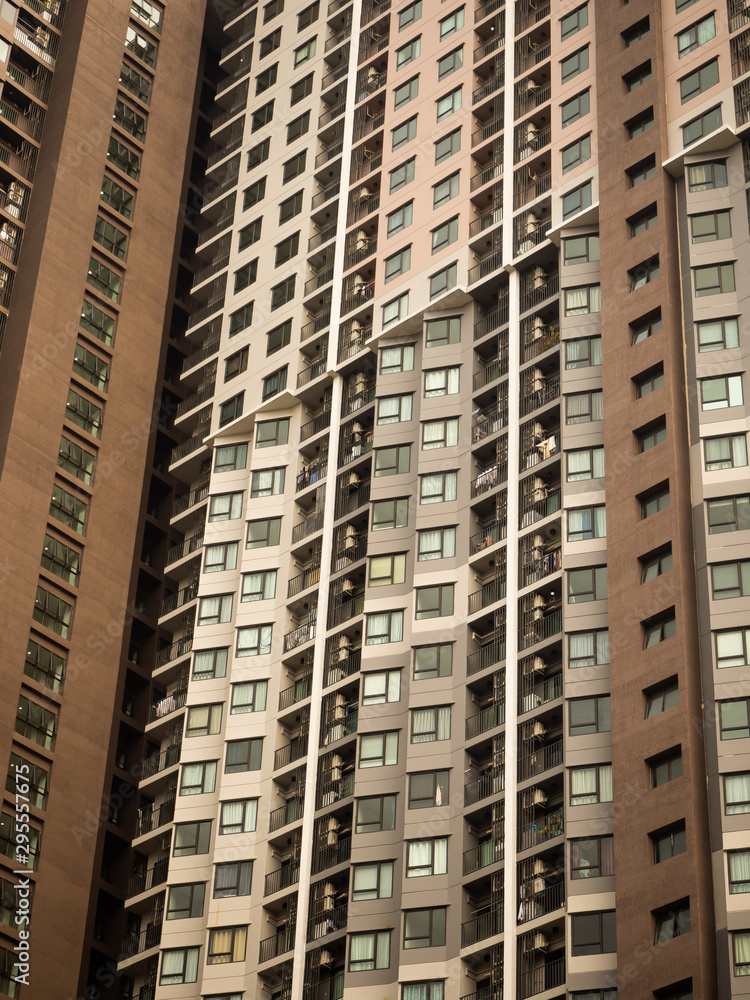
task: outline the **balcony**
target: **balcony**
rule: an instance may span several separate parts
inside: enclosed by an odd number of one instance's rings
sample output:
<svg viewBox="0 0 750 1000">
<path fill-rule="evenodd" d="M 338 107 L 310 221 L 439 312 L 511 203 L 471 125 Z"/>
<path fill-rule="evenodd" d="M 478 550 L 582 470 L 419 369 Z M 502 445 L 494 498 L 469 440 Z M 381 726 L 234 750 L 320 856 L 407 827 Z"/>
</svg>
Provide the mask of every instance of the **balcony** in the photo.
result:
<svg viewBox="0 0 750 1000">
<path fill-rule="evenodd" d="M 316 193 L 313 197 L 311 203 L 311 209 L 314 211 L 331 199 L 337 196 L 340 192 L 341 184 L 339 178 Z"/>
<path fill-rule="evenodd" d="M 517 923 L 520 924 L 552 913 L 565 905 L 564 869 L 556 872 L 550 872 L 546 876 L 533 878 L 521 887 L 523 895 L 518 914 Z M 544 887 L 538 891 L 533 891 L 538 882 Z M 546 886 L 545 882 L 553 879 L 557 880 Z"/>
<path fill-rule="evenodd" d="M 545 610 L 542 616 L 530 621 L 525 622 L 519 629 L 519 649 L 527 649 L 539 642 L 544 641 L 562 632 L 562 613 L 561 606 Z"/>
<path fill-rule="evenodd" d="M 296 492 L 299 492 L 311 485 L 326 478 L 327 474 L 328 458 L 327 454 L 304 466 L 296 478 Z"/>
<path fill-rule="evenodd" d="M 485 336 L 493 332 L 502 326 L 507 325 L 509 321 L 508 300 L 507 288 L 500 291 L 500 300 L 497 308 L 477 322 L 474 327 L 474 341 L 480 340 Z"/>
<path fill-rule="evenodd" d="M 315 251 L 336 237 L 337 225 L 334 221 L 334 223 L 317 232 L 308 239 L 308 253 Z"/>
<path fill-rule="evenodd" d="M 155 667 L 157 668 L 165 666 L 169 663 L 191 652 L 193 645 L 194 636 L 190 634 L 158 650 L 155 659 Z"/>
<path fill-rule="evenodd" d="M 506 650 L 505 635 L 493 638 L 489 641 L 478 650 L 472 653 L 467 656 L 467 676 L 470 676 L 504 660 L 506 655 Z"/>
<path fill-rule="evenodd" d="M 560 807 L 550 812 L 538 811 L 531 822 L 525 824 L 520 822 L 518 829 L 518 851 L 524 851 L 560 836 L 564 833 L 564 809 Z"/>
<path fill-rule="evenodd" d="M 563 765 L 563 741 L 561 736 L 559 739 L 547 746 L 535 750 L 518 759 L 518 781 L 527 780 L 555 767 Z"/>
<path fill-rule="evenodd" d="M 292 925 L 279 931 L 274 935 L 261 941 L 259 949 L 259 963 L 269 962 L 283 954 L 294 949 L 296 930 L 296 926 Z"/>
<path fill-rule="evenodd" d="M 266 875 L 264 882 L 264 897 L 288 888 L 299 881 L 300 870 L 298 866 L 288 865 L 282 865 L 282 867 Z"/>
<path fill-rule="evenodd" d="M 473 148 L 490 139 L 501 132 L 504 127 L 504 117 L 502 113 L 483 124 L 472 133 L 471 142 L 471 147 Z"/>
<path fill-rule="evenodd" d="M 296 544 L 316 531 L 323 527 L 323 510 L 313 513 L 300 523 L 293 527 L 292 538 L 292 544 Z"/>
<path fill-rule="evenodd" d="M 340 778 L 319 785 L 317 791 L 317 801 L 316 808 L 322 808 L 341 800 L 353 794 L 354 786 L 354 773 L 353 771 Z M 344 842 L 340 840 L 336 846 L 338 846 Z M 330 851 L 330 845 L 325 850 Z"/>
<path fill-rule="evenodd" d="M 348 861 L 351 855 L 351 837 L 340 838 L 336 844 L 326 846 L 312 855 L 311 872 L 314 875 Z M 351 787 L 348 794 L 353 792 L 353 779 L 350 783 Z"/>
<path fill-rule="evenodd" d="M 519 973 L 517 980 L 517 1000 L 527 1000 L 531 997 L 550 990 L 565 987 L 565 961 L 564 956 L 545 963 L 538 968 L 525 972 Z"/>
<path fill-rule="evenodd" d="M 559 292 L 559 274 L 547 276 L 541 275 L 526 284 L 521 296 L 520 311 L 525 312 L 530 309 L 535 308 L 546 300 Z"/>
<path fill-rule="evenodd" d="M 140 894 L 166 882 L 168 873 L 169 862 L 168 858 L 156 863 L 152 868 L 144 872 L 132 875 L 131 876 L 128 883 L 127 896 L 129 898 Z"/>
<path fill-rule="evenodd" d="M 148 720 L 149 724 L 184 707 L 187 695 L 187 686 L 176 690 L 170 694 L 166 695 L 156 702 L 152 704 L 149 711 Z"/>
<path fill-rule="evenodd" d="M 545 486 L 531 491 L 529 495 L 523 498 L 519 512 L 519 524 L 521 528 L 528 527 L 560 511 L 561 503 L 561 492 L 559 486 L 551 489 Z"/>
<path fill-rule="evenodd" d="M 324 687 L 327 687 L 359 672 L 361 665 L 361 649 L 350 649 L 347 656 L 341 659 L 329 663 L 326 667 L 324 679 Z"/>
<path fill-rule="evenodd" d="M 469 232 L 470 238 L 474 238 L 503 220 L 503 208 L 501 206 L 484 213 L 480 215 L 470 223 Z"/>
<path fill-rule="evenodd" d="M 171 594 L 167 595 L 163 601 L 160 613 L 160 617 L 167 615 L 182 607 L 196 598 L 197 594 L 197 585 L 191 585 Z"/>
<path fill-rule="evenodd" d="M 148 927 L 139 933 L 127 935 L 123 938 L 120 960 L 131 958 L 152 948 L 157 948 L 161 941 L 162 924 L 155 924 Z"/>
<path fill-rule="evenodd" d="M 269 814 L 269 833 L 272 833 L 302 818 L 304 813 L 304 799 L 298 798 L 293 798 L 287 802 L 281 807 L 274 810 Z"/>
<path fill-rule="evenodd" d="M 219 336 L 217 338 L 209 341 L 201 348 L 186 356 L 182 363 L 181 373 L 182 375 L 199 365 L 211 357 L 218 353 L 221 341 Z"/>
<path fill-rule="evenodd" d="M 477 910 L 470 920 L 461 924 L 461 947 L 468 947 L 503 932 L 503 909 L 502 902 L 487 905 Z"/>
<path fill-rule="evenodd" d="M 176 420 L 180 418 L 207 401 L 213 398 L 215 391 L 215 381 L 209 383 L 187 397 L 179 403 L 175 415 Z"/>
<path fill-rule="evenodd" d="M 562 550 L 559 542 L 550 546 L 534 546 L 523 552 L 522 562 L 519 566 L 519 586 L 522 588 L 541 581 L 550 575 L 562 569 Z"/>
<path fill-rule="evenodd" d="M 470 555 L 474 555 L 487 548 L 506 538 L 507 534 L 507 520 L 497 520 L 482 529 L 470 538 Z"/>
<path fill-rule="evenodd" d="M 321 747 L 329 745 L 357 732 L 358 726 L 358 712 L 355 710 L 348 713 L 345 719 L 335 722 L 325 729 L 321 728 Z"/>
<path fill-rule="evenodd" d="M 202 528 L 199 533 L 187 538 L 173 546 L 168 550 L 165 564 L 165 568 L 178 561 L 196 552 L 202 547 L 204 539 Z"/>
<path fill-rule="evenodd" d="M 463 853 L 463 876 L 469 875 L 483 868 L 504 860 L 504 845 L 502 837 L 488 840 Z"/>
<path fill-rule="evenodd" d="M 553 428 L 546 434 L 534 434 L 530 443 L 522 448 L 519 461 L 519 471 L 524 472 L 546 461 L 560 452 L 560 437 L 559 428 Z"/>
<path fill-rule="evenodd" d="M 491 14 L 505 6 L 505 0 L 480 0 L 479 4 L 475 11 L 475 23 L 478 22 Z"/>
<path fill-rule="evenodd" d="M 329 305 L 325 307 L 306 324 L 301 329 L 301 340 L 303 341 L 321 332 L 326 329 L 330 322 L 331 313 Z"/>
<path fill-rule="evenodd" d="M 140 808 L 136 827 L 135 836 L 139 837 L 172 821 L 174 817 L 175 805 L 175 798 L 170 798 L 158 805 L 152 805 Z"/>
<path fill-rule="evenodd" d="M 502 155 L 497 155 L 490 163 L 482 168 L 479 173 L 472 176 L 470 184 L 470 190 L 472 193 L 481 187 L 490 182 L 501 177 L 504 170 L 504 163 Z"/>
<path fill-rule="evenodd" d="M 531 685 L 527 684 L 525 678 L 520 691 L 518 707 L 519 714 L 524 714 L 558 699 L 562 696 L 562 675 L 558 674 Z"/>
<path fill-rule="evenodd" d="M 508 421 L 507 401 L 505 405 L 496 403 L 481 410 L 475 411 L 472 417 L 472 443 L 477 443 L 507 427 Z M 497 364 L 499 370 L 505 365 L 507 371 L 507 359 L 491 363 L 480 375 L 485 376 L 489 369 Z"/>
<path fill-rule="evenodd" d="M 368 481 L 360 486 L 355 490 L 344 496 L 336 502 L 334 516 L 336 520 L 349 515 L 369 502 L 370 494 L 370 482 Z"/>
<path fill-rule="evenodd" d="M 481 589 L 469 595 L 469 615 L 472 615 L 506 597 L 506 581 L 504 571 L 504 567 L 502 567 L 499 577 L 484 584 Z"/>
<path fill-rule="evenodd" d="M 143 758 L 141 768 L 141 778 L 144 779 L 151 777 L 177 764 L 180 758 L 181 743 L 176 743 L 171 745 L 163 751 L 155 753 Z"/>
<path fill-rule="evenodd" d="M 485 707 L 478 713 L 466 719 L 465 726 L 465 734 L 467 740 L 475 738 L 505 723 L 505 708 L 504 703 L 494 703 Z"/>
<path fill-rule="evenodd" d="M 534 25 L 539 23 L 550 16 L 550 5 L 549 0 L 545 3 L 542 3 L 535 7 L 532 3 L 525 4 L 525 9 L 519 3 L 519 8 L 516 13 L 516 19 L 515 28 L 517 35 Z"/>
<path fill-rule="evenodd" d="M 471 806 L 492 795 L 502 792 L 505 788 L 503 767 L 495 767 L 471 781 L 465 781 L 464 788 L 464 807 Z"/>
<path fill-rule="evenodd" d="M 323 412 L 313 417 L 313 419 L 307 422 L 300 427 L 300 442 L 305 441 L 329 427 L 331 422 L 331 411 L 329 402 L 328 408 L 323 410 Z"/>
<path fill-rule="evenodd" d="M 538 66 L 550 58 L 551 52 L 550 42 L 543 44 L 535 43 L 535 47 L 530 47 L 527 42 L 525 46 L 517 45 L 516 52 L 516 65 L 515 70 L 517 75 L 520 75 L 533 67 Z"/>
<path fill-rule="evenodd" d="M 310 587 L 318 585 L 320 578 L 320 564 L 305 570 L 290 580 L 288 586 L 287 599 L 291 599 Z"/>
<path fill-rule="evenodd" d="M 504 86 L 505 80 L 504 73 L 500 72 L 483 83 L 472 93 L 472 104 L 476 104 L 483 100 Z"/>
<path fill-rule="evenodd" d="M 471 498 L 473 499 L 491 490 L 497 486 L 507 481 L 507 462 L 500 462 L 479 473 L 472 482 L 471 487 Z"/>
<path fill-rule="evenodd" d="M 307 673 L 302 676 L 292 685 L 282 690 L 279 696 L 279 712 L 287 709 L 308 697 L 311 692 L 311 683 L 312 673 Z"/>
<path fill-rule="evenodd" d="M 282 747 L 275 751 L 273 769 L 279 770 L 300 759 L 306 756 L 308 751 L 308 736 L 303 736 L 292 739 L 288 745 Z M 299 799 L 299 809 L 301 810 L 303 806 L 303 800 Z M 298 800 L 292 800 L 293 803 Z"/>
</svg>

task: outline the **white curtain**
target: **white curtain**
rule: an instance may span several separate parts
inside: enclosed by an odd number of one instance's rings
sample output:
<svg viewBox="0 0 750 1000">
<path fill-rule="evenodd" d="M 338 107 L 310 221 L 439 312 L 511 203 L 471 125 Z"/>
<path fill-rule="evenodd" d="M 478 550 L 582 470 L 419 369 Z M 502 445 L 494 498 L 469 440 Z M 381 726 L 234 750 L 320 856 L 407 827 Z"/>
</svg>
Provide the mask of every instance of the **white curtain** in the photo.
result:
<svg viewBox="0 0 750 1000">
<path fill-rule="evenodd" d="M 350 971 L 363 971 L 373 968 L 373 960 L 375 949 L 375 934 L 353 934 L 351 937 L 350 952 Z"/>
<path fill-rule="evenodd" d="M 596 664 L 594 643 L 595 637 L 595 633 L 582 633 L 569 636 L 569 667 L 575 667 L 589 666 Z"/>
<path fill-rule="evenodd" d="M 435 734 L 436 726 L 435 709 L 426 709 L 424 710 L 414 710 L 413 714 L 412 731 L 412 742 L 415 743 L 434 741 L 436 737 Z"/>
<path fill-rule="evenodd" d="M 698 45 L 701 45 L 714 38 L 716 34 L 715 19 L 713 15 L 698 23 L 697 24 L 697 37 Z"/>
<path fill-rule="evenodd" d="M 728 855 L 729 861 L 729 875 L 731 883 L 744 883 L 740 886 L 732 887 L 729 891 L 736 892 L 750 892 L 750 852 L 735 852 Z"/>
<path fill-rule="evenodd" d="M 579 768 L 571 770 L 571 805 L 577 805 L 595 803 L 597 802 L 596 786 L 596 768 Z"/>
<path fill-rule="evenodd" d="M 734 957 L 735 963 L 734 974 L 740 976 L 745 976 L 750 975 L 750 932 L 737 932 L 733 934 Z"/>
<path fill-rule="evenodd" d="M 592 450 L 586 449 L 582 449 L 568 452 L 567 459 L 567 463 L 568 473 L 567 478 L 569 482 L 585 480 L 592 478 L 593 461 L 592 454 Z"/>
<path fill-rule="evenodd" d="M 725 777 L 725 811 L 727 815 L 732 815 L 750 812 L 750 773 L 736 774 Z"/>
<path fill-rule="evenodd" d="M 609 802 L 613 800 L 612 777 L 612 769 L 611 765 L 599 766 L 599 786 L 600 792 L 599 801 L 604 802 Z"/>
</svg>

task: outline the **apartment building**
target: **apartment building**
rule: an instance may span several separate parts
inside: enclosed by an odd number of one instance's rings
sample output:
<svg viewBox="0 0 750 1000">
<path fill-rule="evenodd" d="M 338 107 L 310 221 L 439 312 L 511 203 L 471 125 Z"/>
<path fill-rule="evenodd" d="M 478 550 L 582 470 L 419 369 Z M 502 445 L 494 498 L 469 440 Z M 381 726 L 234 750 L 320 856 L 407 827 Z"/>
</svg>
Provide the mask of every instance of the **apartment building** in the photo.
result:
<svg viewBox="0 0 750 1000">
<path fill-rule="evenodd" d="M 748 662 L 750 555 L 744 326 L 750 171 L 750 15 L 743 0 L 537 2 L 229 0 L 94 0 L 80 7 L 22 0 L 0 5 L 0 34 L 12 48 L 0 103 L 0 146 L 10 130 L 0 250 L 13 294 L 2 355 L 2 502 L 15 598 L 5 604 L 8 782 L 3 808 L 2 994 L 152 1000 L 337 1000 L 356 990 L 371 1000 L 584 1000 L 750 996 L 750 724 Z M 16 768 L 33 768 L 34 890 L 30 933 L 39 943 L 28 989 L 13 955 Z M 18 77 L 43 48 L 37 29 L 59 40 L 45 98 Z M 36 176 L 20 171 L 23 127 L 50 98 Z M 28 221 L 16 211 L 18 184 L 28 182 Z"/>
</svg>

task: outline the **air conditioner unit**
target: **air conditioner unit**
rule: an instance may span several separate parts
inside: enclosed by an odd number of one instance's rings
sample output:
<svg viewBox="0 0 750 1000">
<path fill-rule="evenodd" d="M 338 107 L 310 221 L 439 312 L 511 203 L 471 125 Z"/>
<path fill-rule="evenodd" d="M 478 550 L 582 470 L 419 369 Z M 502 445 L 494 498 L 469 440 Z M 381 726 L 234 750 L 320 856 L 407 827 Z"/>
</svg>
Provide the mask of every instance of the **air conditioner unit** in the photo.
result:
<svg viewBox="0 0 750 1000">
<path fill-rule="evenodd" d="M 536 876 L 543 876 L 546 872 L 546 863 L 539 859 L 535 859 L 533 865 L 533 874 Z"/>
<path fill-rule="evenodd" d="M 528 79 L 525 85 L 526 93 L 533 94 L 540 89 L 540 85 L 532 79 Z"/>
<path fill-rule="evenodd" d="M 539 608 L 543 610 L 546 608 L 547 601 L 543 594 L 539 593 L 535 593 L 533 599 L 533 606 L 535 609 Z"/>
<path fill-rule="evenodd" d="M 348 578 L 344 578 L 341 583 L 341 594 L 350 594 L 354 592 L 355 588 L 355 583 Z"/>
<path fill-rule="evenodd" d="M 343 694 L 337 694 L 336 696 L 334 708 L 334 716 L 336 720 L 342 720 L 346 718 L 346 699 Z"/>
<path fill-rule="evenodd" d="M 322 896 L 325 898 L 334 898 L 336 893 L 335 887 L 331 883 L 327 882 L 322 885 Z"/>
<path fill-rule="evenodd" d="M 22 205 L 24 198 L 24 188 L 20 183 L 13 181 L 10 185 L 8 192 L 8 199 L 15 204 Z"/>
<path fill-rule="evenodd" d="M 8 273 L 4 270 L 0 270 L 0 292 L 4 291 L 6 287 L 8 279 Z"/>
<path fill-rule="evenodd" d="M 372 195 L 371 191 L 364 185 L 359 191 L 359 201 L 362 202 L 368 201 Z"/>
<path fill-rule="evenodd" d="M 366 233 L 363 231 L 358 231 L 356 239 L 356 246 L 357 250 L 365 250 L 369 244 L 369 240 Z"/>
<path fill-rule="evenodd" d="M 357 292 L 364 288 L 366 284 L 363 277 L 359 275 L 356 275 L 353 282 L 353 291 Z"/>
<path fill-rule="evenodd" d="M 48 30 L 38 26 L 35 31 L 34 40 L 37 45 L 43 49 L 47 49 L 50 37 Z"/>
<path fill-rule="evenodd" d="M 357 372 L 353 381 L 353 392 L 356 394 L 364 393 L 366 386 L 366 378 L 364 372 Z"/>
<path fill-rule="evenodd" d="M 542 479 L 538 477 L 535 477 L 533 485 L 533 489 L 534 499 L 539 500 L 546 498 L 548 494 L 548 488 L 546 482 Z"/>
<path fill-rule="evenodd" d="M 356 546 L 357 542 L 357 532 L 354 525 L 346 525 L 344 543 L 345 548 L 352 548 Z"/>
<path fill-rule="evenodd" d="M 368 83 L 374 82 L 380 75 L 375 65 L 368 67 L 367 74 L 367 79 Z"/>
<path fill-rule="evenodd" d="M 526 230 L 527 234 L 532 234 L 536 232 L 538 228 L 539 221 L 533 212 L 529 212 L 526 217 Z"/>
<path fill-rule="evenodd" d="M 347 655 L 351 644 L 350 639 L 346 634 L 341 634 L 338 638 L 338 651 Z"/>
<path fill-rule="evenodd" d="M 543 320 L 541 316 L 537 315 L 533 317 L 533 331 L 536 337 L 542 336 L 544 333 L 546 328 Z"/>
<path fill-rule="evenodd" d="M 357 335 L 361 334 L 362 328 L 362 324 L 357 320 L 355 319 L 351 321 L 350 328 L 350 336 L 352 340 L 357 338 Z"/>
<path fill-rule="evenodd" d="M 533 537 L 533 548 L 538 550 L 543 548 L 545 544 L 544 536 L 538 534 Z"/>
<path fill-rule="evenodd" d="M 330 817 L 327 826 L 326 838 L 327 846 L 335 846 L 338 842 L 339 822 L 335 817 Z"/>
<path fill-rule="evenodd" d="M 338 781 L 342 778 L 343 759 L 338 755 L 336 754 L 331 757 L 330 778 L 333 781 Z"/>
<path fill-rule="evenodd" d="M 545 285 L 547 277 L 546 273 L 542 267 L 537 267 L 533 269 L 531 276 L 532 278 L 532 287 L 536 290 L 541 289 Z"/>
<path fill-rule="evenodd" d="M 321 949 L 318 954 L 318 961 L 321 966 L 332 966 L 334 959 L 332 953 L 326 949 Z"/>
<path fill-rule="evenodd" d="M 532 122 L 528 122 L 526 126 L 526 140 L 527 144 L 535 141 L 538 134 L 538 129 Z"/>
<path fill-rule="evenodd" d="M 532 671 L 538 673 L 543 673 L 546 668 L 546 663 L 542 657 L 535 656 L 533 660 Z"/>
<path fill-rule="evenodd" d="M 546 951 L 548 947 L 548 939 L 542 932 L 535 932 L 533 940 L 533 950 L 538 951 Z"/>
<path fill-rule="evenodd" d="M 350 428 L 352 436 L 362 434 L 364 429 L 362 425 L 356 421 L 351 424 Z"/>
<path fill-rule="evenodd" d="M 355 473 L 350 473 L 348 477 L 348 486 L 351 488 L 358 488 L 360 484 L 361 480 L 359 475 Z"/>
<path fill-rule="evenodd" d="M 534 721 L 532 728 L 532 734 L 535 739 L 543 739 L 546 735 L 547 730 L 545 726 L 539 721 Z"/>
<path fill-rule="evenodd" d="M 545 806 L 547 802 L 547 796 L 545 792 L 540 788 L 536 788 L 533 790 L 532 801 L 533 806 Z"/>
</svg>

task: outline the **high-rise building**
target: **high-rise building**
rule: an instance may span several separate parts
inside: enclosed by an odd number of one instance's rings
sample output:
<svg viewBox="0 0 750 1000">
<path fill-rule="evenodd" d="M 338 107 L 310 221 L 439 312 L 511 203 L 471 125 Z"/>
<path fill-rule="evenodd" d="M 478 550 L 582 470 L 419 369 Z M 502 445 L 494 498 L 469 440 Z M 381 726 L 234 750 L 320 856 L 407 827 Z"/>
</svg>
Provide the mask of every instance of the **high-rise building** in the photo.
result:
<svg viewBox="0 0 750 1000">
<path fill-rule="evenodd" d="M 672 1 L 448 0 L 163 0 L 0 0 L 0 331 L 0 508 L 5 545 L 2 749 L 9 769 L 0 825 L 0 995 L 98 1000 L 340 1000 L 360 990 L 368 1000 L 703 1000 L 750 996 L 750 503 L 744 281 L 750 259 L 750 4 Z M 33 884 L 27 982 L 20 888 Z M 28 799 L 31 851 L 21 837 Z"/>
</svg>

